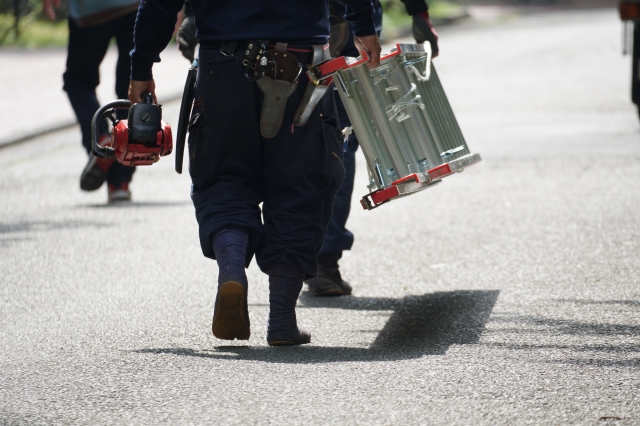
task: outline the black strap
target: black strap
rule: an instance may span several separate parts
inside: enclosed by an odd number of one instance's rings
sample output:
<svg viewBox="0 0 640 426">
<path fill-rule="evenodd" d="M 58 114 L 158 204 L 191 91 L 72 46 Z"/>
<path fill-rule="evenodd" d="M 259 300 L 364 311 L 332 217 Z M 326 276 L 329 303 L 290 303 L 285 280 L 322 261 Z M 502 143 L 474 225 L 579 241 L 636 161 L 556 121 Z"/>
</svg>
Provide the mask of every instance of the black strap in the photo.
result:
<svg viewBox="0 0 640 426">
<path fill-rule="evenodd" d="M 220 46 L 220 51 L 222 55 L 227 56 L 231 56 L 235 55 L 235 54 L 238 44 L 237 40 L 232 42 L 223 42 Z"/>
</svg>

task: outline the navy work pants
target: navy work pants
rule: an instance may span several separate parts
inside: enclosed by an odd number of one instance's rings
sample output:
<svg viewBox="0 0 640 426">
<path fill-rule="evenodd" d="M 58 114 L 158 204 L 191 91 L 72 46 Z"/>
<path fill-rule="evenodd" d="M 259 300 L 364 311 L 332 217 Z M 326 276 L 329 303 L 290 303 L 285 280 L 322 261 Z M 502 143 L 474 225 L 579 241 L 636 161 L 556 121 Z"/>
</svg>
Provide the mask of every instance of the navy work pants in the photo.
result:
<svg viewBox="0 0 640 426">
<path fill-rule="evenodd" d="M 63 76 L 64 87 L 81 128 L 83 145 L 89 154 L 91 150 L 91 122 L 94 114 L 100 106 L 96 93 L 96 88 L 100 82 L 99 67 L 107 51 L 110 41 L 115 37 L 119 55 L 116 68 L 116 94 L 119 99 L 127 99 L 130 70 L 130 61 L 129 52 L 134 48 L 133 31 L 137 11 L 99 25 L 84 27 L 79 27 L 73 19 L 69 18 L 69 40 L 66 70 Z M 124 166 L 116 162 L 110 169 L 107 176 L 107 183 L 119 184 L 130 181 L 136 168 Z M 104 119 L 100 124 L 100 134 L 108 134 L 108 124 Z M 126 118 L 126 111 L 119 111 L 119 118 Z"/>
<path fill-rule="evenodd" d="M 335 195 L 344 178 L 343 152 L 333 91 L 329 90 L 317 106 L 305 126 L 299 127 L 292 124 L 293 114 L 300 102 L 308 82 L 303 71 L 297 88 L 288 100 L 280 132 L 273 138 L 263 138 L 260 132 L 260 115 L 264 95 L 255 82 L 248 81 L 243 75 L 242 52 L 233 56 L 224 56 L 214 47 L 202 45 L 200 51 L 200 64 L 198 72 L 195 105 L 191 120 L 189 139 L 189 168 L 192 181 L 192 199 L 195 207 L 202 251 L 206 257 L 215 258 L 211 240 L 218 230 L 232 228 L 244 230 L 250 235 L 246 264 L 250 262 L 254 254 L 261 270 L 265 272 L 276 260 L 304 269 L 307 279 L 317 274 L 317 259 L 331 214 Z"/>
<path fill-rule="evenodd" d="M 355 172 L 355 154 L 358 150 L 359 144 L 355 133 L 352 133 L 344 147 L 343 151 L 345 172 L 345 178 L 336 195 L 333 212 L 328 227 L 324 242 L 318 259 L 320 263 L 333 263 L 338 261 L 342 256 L 343 250 L 350 250 L 354 241 L 354 235 L 346 227 L 346 223 L 350 212 L 352 193 L 354 188 Z M 341 126 L 343 128 L 351 126 L 348 116 L 340 98 L 336 94 L 335 98 Z"/>
<path fill-rule="evenodd" d="M 333 263 L 341 259 L 343 250 L 350 250 L 354 241 L 354 235 L 345 227 L 350 212 L 352 192 L 354 188 L 355 168 L 355 155 L 359 145 L 356 135 L 352 133 L 344 147 L 344 164 L 346 173 L 344 181 L 336 195 L 333 213 L 329 223 L 324 243 L 319 256 L 319 263 Z M 336 100 L 340 123 L 342 128 L 351 126 L 348 116 L 340 98 L 336 94 Z M 359 53 L 355 46 L 353 39 L 353 31 L 351 33 L 350 39 L 341 54 L 346 56 L 357 57 Z M 374 22 L 377 33 L 379 36 L 382 28 L 382 7 L 376 3 L 374 10 Z"/>
</svg>

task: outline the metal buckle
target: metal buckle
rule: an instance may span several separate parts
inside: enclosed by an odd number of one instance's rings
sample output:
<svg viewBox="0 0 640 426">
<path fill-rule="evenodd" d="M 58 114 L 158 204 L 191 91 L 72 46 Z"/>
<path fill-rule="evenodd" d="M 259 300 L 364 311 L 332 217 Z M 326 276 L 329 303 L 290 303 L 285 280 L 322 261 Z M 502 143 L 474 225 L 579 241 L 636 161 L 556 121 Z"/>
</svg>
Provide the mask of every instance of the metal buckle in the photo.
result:
<svg viewBox="0 0 640 426">
<path fill-rule="evenodd" d="M 263 77 L 265 73 L 266 59 L 263 55 L 266 49 L 265 44 L 259 40 L 250 40 L 246 47 L 242 63 L 244 70 L 244 77 L 249 81 L 256 81 Z M 249 75 L 250 71 L 254 72 L 253 76 Z"/>
</svg>

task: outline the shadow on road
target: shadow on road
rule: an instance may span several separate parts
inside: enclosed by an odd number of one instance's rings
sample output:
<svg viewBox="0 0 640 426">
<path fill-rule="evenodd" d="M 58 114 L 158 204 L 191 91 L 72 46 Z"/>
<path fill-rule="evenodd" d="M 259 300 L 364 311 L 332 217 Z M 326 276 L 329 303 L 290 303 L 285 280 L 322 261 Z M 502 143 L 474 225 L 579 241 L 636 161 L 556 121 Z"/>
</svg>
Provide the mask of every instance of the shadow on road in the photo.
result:
<svg viewBox="0 0 640 426">
<path fill-rule="evenodd" d="M 557 302 L 564 303 L 576 304 L 581 305 L 622 305 L 627 306 L 640 307 L 640 301 L 634 300 L 603 300 L 581 299 L 557 299 Z"/>
<path fill-rule="evenodd" d="M 91 227 L 107 227 L 112 225 L 107 223 L 92 221 L 85 221 L 72 220 L 61 222 L 43 221 L 36 221 L 30 222 L 26 221 L 16 222 L 6 222 L 4 223 L 0 222 L 0 234 L 4 234 L 35 231 L 48 231 L 53 230 L 74 228 Z"/>
<path fill-rule="evenodd" d="M 492 329 L 497 332 L 510 332 L 517 333 L 534 332 L 540 334 L 549 334 L 554 336 L 563 335 L 574 335 L 581 336 L 585 335 L 596 336 L 640 336 L 640 326 L 636 325 L 582 322 L 580 321 L 556 319 L 532 316 L 526 316 L 514 315 L 491 319 L 493 323 L 514 323 L 518 325 L 512 327 L 496 328 Z M 546 327 L 546 329 L 540 329 L 540 327 Z"/>
<path fill-rule="evenodd" d="M 110 209 L 129 208 L 152 207 L 150 208 L 165 207 L 171 207 L 189 205 L 193 204 L 189 201 L 134 201 L 130 202 L 119 202 L 108 204 L 110 203 L 92 204 L 82 204 L 75 206 L 78 208 L 84 208 L 101 209 L 106 208 Z"/>
<path fill-rule="evenodd" d="M 388 361 L 416 358 L 428 355 L 444 355 L 452 344 L 477 344 L 480 338 L 498 297 L 499 291 L 465 291 L 441 292 L 416 296 L 408 296 L 402 299 L 380 298 L 361 298 L 353 297 L 333 299 L 305 298 L 301 301 L 305 303 L 301 308 L 328 307 L 339 309 L 366 310 L 393 310 L 393 313 L 370 348 L 301 346 L 271 348 L 262 346 L 256 347 L 221 346 L 211 350 L 197 350 L 186 348 L 153 348 L 136 350 L 135 353 L 168 354 L 219 359 L 228 359 L 277 363 L 306 363 Z"/>
<path fill-rule="evenodd" d="M 5 235 L 28 232 L 49 231 L 64 229 L 90 227 L 98 228 L 111 226 L 113 225 L 101 222 L 89 221 L 82 221 L 73 220 L 63 222 L 41 221 L 36 221 L 30 222 L 26 221 L 14 222 L 0 222 L 0 247 L 4 248 L 32 239 L 26 236 L 20 237 L 5 237 Z"/>
<path fill-rule="evenodd" d="M 45 231 L 51 231 L 63 229 L 68 229 L 88 227 L 99 228 L 112 226 L 112 224 L 92 221 L 81 221 L 73 220 L 62 222 L 40 221 L 26 222 L 28 221 L 0 223 L 0 247 L 7 247 L 33 239 L 27 236 L 17 237 L 4 237 L 7 235 L 18 233 Z"/>
<path fill-rule="evenodd" d="M 568 351 L 581 356 L 545 361 L 556 364 L 566 364 L 578 366 L 607 367 L 635 367 L 640 366 L 640 345 L 628 339 L 640 336 L 640 326 L 631 324 L 598 322 L 558 319 L 527 315 L 511 314 L 494 316 L 491 320 L 494 325 L 491 332 L 511 334 L 514 338 L 509 340 L 519 341 L 518 335 L 537 335 L 536 341 L 545 341 L 550 337 L 555 340 L 560 336 L 570 336 L 568 343 L 509 343 L 489 342 L 483 344 L 487 347 L 523 351 Z M 583 305 L 604 311 L 609 310 L 614 306 L 617 312 L 623 307 L 633 310 L 640 308 L 640 302 L 635 300 L 556 299 L 557 303 L 575 305 Z M 576 336 L 580 341 L 574 344 Z M 598 339 L 599 343 L 594 342 L 594 338 Z M 500 327 L 500 323 L 507 326 Z M 526 341 L 531 341 L 529 336 Z"/>
<path fill-rule="evenodd" d="M 30 240 L 30 238 L 0 238 L 0 247 L 8 247 L 14 244 Z"/>
<path fill-rule="evenodd" d="M 572 359 L 558 360 L 551 363 L 558 364 L 566 364 L 578 366 L 597 367 L 640 367 L 640 359 L 636 358 L 636 359 L 617 360 L 597 359 Z"/>
</svg>

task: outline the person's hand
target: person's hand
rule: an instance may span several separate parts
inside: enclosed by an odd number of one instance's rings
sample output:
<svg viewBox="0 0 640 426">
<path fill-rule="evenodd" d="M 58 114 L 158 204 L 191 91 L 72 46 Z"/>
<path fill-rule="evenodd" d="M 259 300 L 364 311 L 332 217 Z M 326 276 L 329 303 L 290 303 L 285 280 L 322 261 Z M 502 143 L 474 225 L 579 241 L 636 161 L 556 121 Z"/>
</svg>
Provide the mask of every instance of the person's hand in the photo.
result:
<svg viewBox="0 0 640 426">
<path fill-rule="evenodd" d="M 130 83 L 128 91 L 128 98 L 132 104 L 137 103 L 143 103 L 142 95 L 147 92 L 151 93 L 154 104 L 158 104 L 155 92 L 155 83 L 153 79 L 147 81 L 142 81 L 130 80 Z"/>
<path fill-rule="evenodd" d="M 176 39 L 179 49 L 182 53 L 183 56 L 191 62 L 194 60 L 194 56 L 195 48 L 198 42 L 196 35 L 195 17 L 189 16 L 185 16 L 177 32 Z"/>
<path fill-rule="evenodd" d="M 421 44 L 427 41 L 430 43 L 432 52 L 432 58 L 437 57 L 439 52 L 438 43 L 438 35 L 430 20 L 428 11 L 413 16 L 413 35 L 417 43 Z"/>
<path fill-rule="evenodd" d="M 355 36 L 354 41 L 356 48 L 360 51 L 365 51 L 371 59 L 367 64 L 368 68 L 371 69 L 378 67 L 380 63 L 381 47 L 380 43 L 376 34 L 375 35 L 360 37 Z"/>
<path fill-rule="evenodd" d="M 54 8 L 59 8 L 61 5 L 61 0 L 43 0 L 43 10 L 46 15 L 50 20 L 54 21 L 56 18 L 56 16 Z"/>
</svg>

